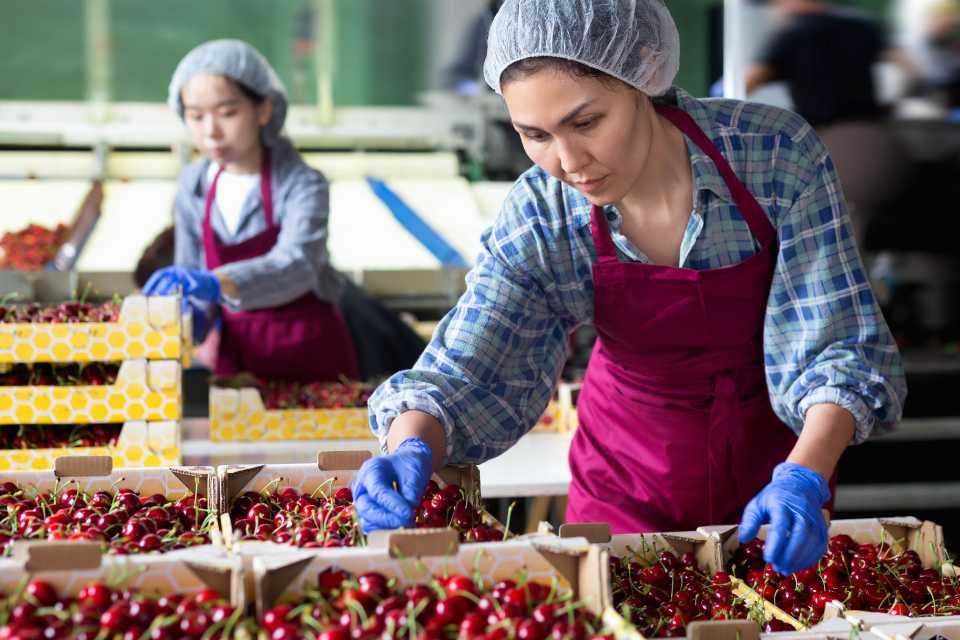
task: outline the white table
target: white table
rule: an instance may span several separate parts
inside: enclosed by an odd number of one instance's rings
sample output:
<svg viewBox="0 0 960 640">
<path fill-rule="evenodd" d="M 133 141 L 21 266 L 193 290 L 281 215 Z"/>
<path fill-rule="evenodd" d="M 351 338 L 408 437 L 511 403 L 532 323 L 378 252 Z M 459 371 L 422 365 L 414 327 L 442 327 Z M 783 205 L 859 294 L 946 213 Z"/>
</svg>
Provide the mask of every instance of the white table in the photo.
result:
<svg viewBox="0 0 960 640">
<path fill-rule="evenodd" d="M 567 459 L 572 434 L 542 433 L 529 433 L 513 447 L 500 456 L 480 465 L 482 495 L 490 498 L 556 496 L 566 495 L 571 480 Z M 296 463 L 315 462 L 318 451 L 345 450 L 368 450 L 377 455 L 380 449 L 374 439 L 265 442 L 209 442 L 208 420 L 204 419 L 188 419 L 183 421 L 182 453 L 184 464 L 195 465 L 282 463 Z"/>
</svg>

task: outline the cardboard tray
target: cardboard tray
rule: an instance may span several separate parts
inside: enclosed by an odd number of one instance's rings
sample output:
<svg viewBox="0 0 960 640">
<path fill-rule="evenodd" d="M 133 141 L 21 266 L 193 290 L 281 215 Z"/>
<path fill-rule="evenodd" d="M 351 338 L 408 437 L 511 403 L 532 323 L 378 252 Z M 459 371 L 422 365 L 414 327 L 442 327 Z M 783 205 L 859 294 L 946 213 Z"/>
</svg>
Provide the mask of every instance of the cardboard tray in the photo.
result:
<svg viewBox="0 0 960 640">
<path fill-rule="evenodd" d="M 459 545 L 456 533 L 448 529 L 376 532 L 367 547 L 323 550 L 313 553 L 301 549 L 294 554 L 254 557 L 252 565 L 258 614 L 278 601 L 298 595 L 315 584 L 317 574 L 327 568 L 336 567 L 357 574 L 375 570 L 406 585 L 427 579 L 432 575 L 455 573 L 470 575 L 480 574 L 485 580 L 514 579 L 524 571 L 530 579 L 549 583 L 556 577 L 560 589 L 570 590 L 600 616 L 610 604 L 608 551 L 579 538 L 562 540 L 553 536 L 531 536 L 498 543 L 482 543 Z"/>
<path fill-rule="evenodd" d="M 913 517 L 887 517 L 879 518 L 835 520 L 830 523 L 829 537 L 847 533 L 855 542 L 875 544 L 886 541 L 897 551 L 913 550 L 917 552 L 924 568 L 942 568 L 953 571 L 952 565 L 943 564 L 947 558 L 943 543 L 943 528 L 930 521 L 922 521 Z M 817 631 L 820 626 L 831 619 L 840 619 L 851 628 L 866 629 L 871 625 L 887 621 L 898 621 L 904 618 L 883 613 L 847 610 L 841 603 L 836 602 L 826 608 L 822 622 L 808 628 L 769 601 L 764 606 L 778 618 L 792 625 L 799 631 Z M 739 545 L 738 527 L 734 525 L 718 525 L 698 528 L 699 533 L 712 537 L 720 547 L 724 565 L 728 562 Z M 738 595 L 750 592 L 758 599 L 761 597 L 747 585 L 742 582 L 736 591 Z M 765 540 L 768 528 L 765 524 L 757 536 Z"/>
<path fill-rule="evenodd" d="M 20 323 L 0 324 L 0 363 L 71 362 L 118 361 L 136 359 L 159 360 L 178 360 L 189 354 L 189 333 L 185 331 L 179 296 L 146 297 L 141 295 L 132 295 L 123 300 L 118 321 L 102 323 Z"/>
<path fill-rule="evenodd" d="M 175 361 L 126 360 L 121 365 L 114 385 L 94 386 L 46 386 L 0 387 L 0 424 L 60 424 L 115 423 L 140 420 L 153 421 L 180 420 L 182 408 L 181 364 Z"/>
<path fill-rule="evenodd" d="M 79 456 L 57 457 L 54 469 L 50 471 L 11 472 L 2 474 L 2 480 L 15 483 L 22 488 L 37 492 L 58 491 L 73 487 L 88 493 L 103 490 L 113 493 L 122 488 L 128 488 L 138 491 L 141 495 L 159 493 L 174 500 L 195 494 L 207 497 L 209 507 L 215 514 L 219 487 L 214 467 L 192 466 L 147 469 L 133 468 L 115 468 L 109 456 Z M 198 546 L 165 554 L 147 554 L 130 557 L 150 557 L 160 555 L 180 555 L 186 552 L 192 557 L 207 554 L 218 557 L 225 555 L 225 548 L 219 528 L 219 522 L 215 520 L 211 533 L 212 544 Z"/>
<path fill-rule="evenodd" d="M 220 515 L 220 526 L 226 545 L 232 552 L 247 556 L 262 554 L 287 553 L 298 548 L 290 545 L 267 542 L 234 539 L 229 514 L 233 499 L 245 491 L 261 491 L 267 487 L 294 487 L 302 493 L 312 493 L 322 486 L 328 494 L 342 487 L 349 487 L 363 462 L 372 455 L 367 451 L 334 451 L 318 453 L 318 464 L 238 465 L 221 466 L 217 468 L 218 494 L 217 508 Z M 453 483 L 462 487 L 470 503 L 480 505 L 480 480 L 478 467 L 471 465 L 447 466 L 434 474 L 434 479 L 442 486 Z M 504 527 L 491 514 L 481 510 L 483 522 L 502 531 Z"/>
<path fill-rule="evenodd" d="M 874 625 L 870 629 L 870 633 L 882 640 L 960 640 L 960 617 L 928 618 L 915 618 Z"/>
<path fill-rule="evenodd" d="M 96 543 L 73 541 L 51 542 L 18 542 L 15 546 L 13 558 L 0 558 L 0 591 L 11 593 L 21 586 L 26 576 L 37 577 L 49 582 L 62 594 L 75 595 L 87 584 L 97 581 L 110 584 L 122 577 L 124 585 L 146 593 L 163 594 L 176 592 L 190 593 L 210 588 L 215 590 L 231 602 L 231 606 L 238 607 L 245 605 L 241 561 L 228 557 L 222 549 L 197 548 L 164 555 L 115 556 L 101 555 Z"/>
<path fill-rule="evenodd" d="M 131 421 L 123 424 L 116 444 L 111 446 L 34 449 L 0 449 L 0 472 L 19 471 L 40 471 L 53 469 L 58 459 L 77 456 L 109 456 L 115 468 L 164 467 L 180 464 L 181 458 L 180 440 L 181 436 L 179 423 L 175 421 L 161 421 L 155 422 Z M 59 425 L 49 425 L 50 429 L 65 428 Z"/>
</svg>

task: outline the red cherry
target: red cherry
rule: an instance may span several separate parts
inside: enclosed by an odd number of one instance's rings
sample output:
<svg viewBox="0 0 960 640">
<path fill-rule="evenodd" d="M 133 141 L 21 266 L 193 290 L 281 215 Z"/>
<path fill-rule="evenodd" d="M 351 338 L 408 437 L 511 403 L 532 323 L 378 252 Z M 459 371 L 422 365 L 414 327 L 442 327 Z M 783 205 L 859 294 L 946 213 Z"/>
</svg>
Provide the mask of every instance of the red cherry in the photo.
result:
<svg viewBox="0 0 960 640">
<path fill-rule="evenodd" d="M 53 606 L 57 602 L 58 598 L 56 591 L 50 583 L 39 580 L 31 580 L 26 587 L 26 595 L 40 606 L 45 607 Z"/>
</svg>

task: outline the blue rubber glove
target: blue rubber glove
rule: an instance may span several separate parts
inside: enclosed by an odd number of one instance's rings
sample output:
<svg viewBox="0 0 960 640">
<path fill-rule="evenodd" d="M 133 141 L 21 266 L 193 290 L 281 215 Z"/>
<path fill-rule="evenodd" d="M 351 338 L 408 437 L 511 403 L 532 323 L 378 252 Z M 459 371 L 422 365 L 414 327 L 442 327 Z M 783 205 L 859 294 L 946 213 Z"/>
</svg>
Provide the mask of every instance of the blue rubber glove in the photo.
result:
<svg viewBox="0 0 960 640">
<path fill-rule="evenodd" d="M 740 541 L 745 542 L 754 538 L 763 524 L 770 522 L 764 549 L 764 559 L 783 575 L 788 575 L 811 566 L 818 562 L 827 549 L 828 529 L 820 508 L 831 498 L 828 484 L 821 475 L 804 466 L 786 462 L 778 465 L 774 470 L 771 481 L 745 508 L 740 528 Z"/>
<path fill-rule="evenodd" d="M 415 512 L 419 505 L 432 471 L 432 452 L 430 446 L 418 438 L 408 438 L 401 443 L 392 454 L 375 457 L 365 462 L 355 477 L 352 487 L 354 502 L 362 530 L 366 533 L 382 529 L 394 529 L 412 526 Z M 394 482 L 398 489 L 394 489 Z"/>
<path fill-rule="evenodd" d="M 212 271 L 173 266 L 169 266 L 154 272 L 149 279 L 143 289 L 144 295 L 172 295 L 180 288 L 184 296 L 191 296 L 212 303 L 219 303 L 221 299 L 221 288 L 218 280 Z"/>
</svg>

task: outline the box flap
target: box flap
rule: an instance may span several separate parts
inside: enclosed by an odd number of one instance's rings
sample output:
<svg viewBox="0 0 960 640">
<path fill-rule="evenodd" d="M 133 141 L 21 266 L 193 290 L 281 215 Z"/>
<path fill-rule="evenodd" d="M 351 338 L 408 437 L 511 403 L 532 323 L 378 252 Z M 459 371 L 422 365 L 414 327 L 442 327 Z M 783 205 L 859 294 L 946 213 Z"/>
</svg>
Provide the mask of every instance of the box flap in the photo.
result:
<svg viewBox="0 0 960 640">
<path fill-rule="evenodd" d="M 284 590 L 312 561 L 313 557 L 307 556 L 283 564 L 261 569 L 257 572 L 256 578 L 257 584 L 255 605 L 258 618 L 273 605 Z"/>
<path fill-rule="evenodd" d="M 211 492 L 212 486 L 211 477 L 213 469 L 209 467 L 171 467 L 170 471 L 184 486 L 189 492 L 208 498 L 208 504 L 212 503 Z"/>
<path fill-rule="evenodd" d="M 350 471 L 359 470 L 363 463 L 372 457 L 372 453 L 367 450 L 349 450 L 345 451 L 320 451 L 317 455 L 317 462 L 318 468 L 322 471 L 336 471 L 341 470 Z"/>
<path fill-rule="evenodd" d="M 96 569 L 100 567 L 101 559 L 100 545 L 95 542 L 68 540 L 61 541 L 16 541 L 13 546 L 13 558 L 23 566 L 24 570 L 28 572 L 47 571 L 68 571 Z"/>
<path fill-rule="evenodd" d="M 760 636 L 760 628 L 756 622 L 747 620 L 719 620 L 715 621 L 694 621 L 686 626 L 686 635 L 689 640 L 758 640 Z"/>
<path fill-rule="evenodd" d="M 410 529 L 382 530 L 371 533 L 367 538 L 367 546 L 372 548 L 387 549 L 391 558 L 410 558 L 414 557 L 455 555 L 459 550 L 459 535 L 456 530 L 448 528 L 432 528 L 428 529 Z"/>
<path fill-rule="evenodd" d="M 260 464 L 258 465 L 251 465 L 233 466 L 220 469 L 220 475 L 219 490 L 217 498 L 219 503 L 218 507 L 221 512 L 228 512 L 230 504 L 235 497 L 240 494 L 249 482 L 262 470 L 265 465 Z"/>
<path fill-rule="evenodd" d="M 577 597 L 594 613 L 599 616 L 613 603 L 609 572 L 609 550 L 592 544 L 586 555 L 581 556 L 578 569 L 578 588 Z"/>
<path fill-rule="evenodd" d="M 562 538 L 581 537 L 586 538 L 589 542 L 597 544 L 602 544 L 610 542 L 612 538 L 609 525 L 606 523 L 572 523 L 561 525 L 559 529 L 559 536 Z"/>
<path fill-rule="evenodd" d="M 54 473 L 58 477 L 88 477 L 109 476 L 112 472 L 112 458 L 108 456 L 66 456 L 55 459 Z"/>
<path fill-rule="evenodd" d="M 242 584 L 239 578 L 239 574 L 233 566 L 220 561 L 210 561 L 195 559 L 183 561 L 190 571 L 207 586 L 214 590 L 226 599 L 235 607 L 242 606 L 243 593 Z"/>
<path fill-rule="evenodd" d="M 908 640 L 913 638 L 919 634 L 924 628 L 924 624 L 919 622 L 907 622 L 907 623 L 873 626 L 870 631 L 875 635 L 886 640 Z"/>
</svg>

